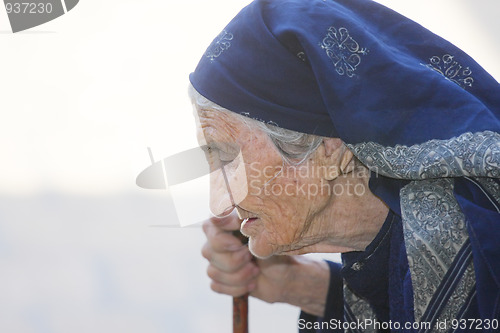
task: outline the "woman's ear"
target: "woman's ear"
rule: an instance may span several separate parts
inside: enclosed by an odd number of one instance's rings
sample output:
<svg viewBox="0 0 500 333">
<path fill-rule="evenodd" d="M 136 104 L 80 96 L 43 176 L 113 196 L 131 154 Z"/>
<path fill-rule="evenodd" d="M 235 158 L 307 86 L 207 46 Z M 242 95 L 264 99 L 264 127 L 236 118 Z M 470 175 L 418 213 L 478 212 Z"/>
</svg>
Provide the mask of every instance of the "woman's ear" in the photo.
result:
<svg viewBox="0 0 500 333">
<path fill-rule="evenodd" d="M 340 170 L 342 174 L 346 174 L 351 172 L 354 171 L 355 165 L 354 159 L 354 155 L 348 148 L 344 146 L 344 150 L 341 161 L 340 166 Z"/>
<path fill-rule="evenodd" d="M 323 160 L 321 164 L 324 167 L 323 178 L 330 181 L 338 177 L 341 174 L 346 172 L 342 170 L 347 170 L 353 156 L 351 152 L 346 148 L 342 141 L 338 138 L 324 138 L 323 141 L 324 151 L 321 157 Z"/>
</svg>

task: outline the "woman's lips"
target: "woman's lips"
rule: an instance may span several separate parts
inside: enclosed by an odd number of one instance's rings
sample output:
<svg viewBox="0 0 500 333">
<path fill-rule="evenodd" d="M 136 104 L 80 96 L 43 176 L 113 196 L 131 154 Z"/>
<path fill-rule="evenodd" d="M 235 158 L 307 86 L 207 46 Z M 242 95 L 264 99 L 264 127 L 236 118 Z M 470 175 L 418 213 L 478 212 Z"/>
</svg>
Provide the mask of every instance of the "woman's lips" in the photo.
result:
<svg viewBox="0 0 500 333">
<path fill-rule="evenodd" d="M 242 222 L 240 228 L 240 230 L 243 234 L 244 232 L 244 230 L 250 227 L 255 220 L 257 220 L 257 218 L 245 218 Z"/>
</svg>

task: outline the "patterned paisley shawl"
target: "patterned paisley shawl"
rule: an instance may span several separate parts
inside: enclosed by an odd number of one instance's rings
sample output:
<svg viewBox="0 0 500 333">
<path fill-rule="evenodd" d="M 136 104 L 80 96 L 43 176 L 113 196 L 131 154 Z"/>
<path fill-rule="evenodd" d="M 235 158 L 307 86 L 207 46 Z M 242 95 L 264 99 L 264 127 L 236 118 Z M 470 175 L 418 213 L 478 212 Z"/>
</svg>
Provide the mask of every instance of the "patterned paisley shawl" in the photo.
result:
<svg viewBox="0 0 500 333">
<path fill-rule="evenodd" d="M 419 145 L 387 147 L 371 142 L 348 146 L 362 162 L 374 171 L 387 177 L 412 180 L 400 190 L 400 204 L 403 223 L 404 236 L 414 295 L 414 317 L 417 322 L 431 323 L 431 329 L 425 332 L 440 332 L 439 328 L 435 324 L 437 320 L 450 322 L 455 319 L 459 321 L 477 292 L 494 292 L 477 288 L 473 257 L 473 244 L 478 247 L 491 246 L 494 235 L 500 231 L 500 186 L 498 180 L 500 173 L 500 134 L 489 131 L 478 133 L 466 133 L 450 140 L 431 140 Z M 467 207 L 463 210 L 455 195 L 454 186 L 456 177 L 463 177 L 488 199 L 495 215 L 492 230 L 480 210 Z M 374 314 L 367 303 L 353 294 L 348 287 L 344 286 L 345 299 L 351 316 L 349 320 L 374 318 Z M 475 239 L 471 245 L 470 232 L 477 238 L 485 234 L 484 229 L 490 234 L 487 239 Z M 490 319 L 498 315 L 498 305 L 492 304 Z M 496 251 L 497 257 L 500 250 L 497 244 Z M 490 250 L 494 256 L 495 251 Z"/>
</svg>

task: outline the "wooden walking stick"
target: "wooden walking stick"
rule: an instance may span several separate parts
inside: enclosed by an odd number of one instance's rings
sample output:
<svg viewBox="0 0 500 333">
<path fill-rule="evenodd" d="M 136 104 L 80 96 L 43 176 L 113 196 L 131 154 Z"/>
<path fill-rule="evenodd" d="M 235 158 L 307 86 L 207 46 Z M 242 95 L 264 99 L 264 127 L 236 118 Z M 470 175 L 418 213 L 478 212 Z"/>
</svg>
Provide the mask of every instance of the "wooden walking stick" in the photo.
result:
<svg viewBox="0 0 500 333">
<path fill-rule="evenodd" d="M 233 297 L 233 333 L 248 333 L 248 294 L 241 296 L 237 297 Z M 239 238 L 242 242 L 244 244 L 248 243 L 248 239 L 244 236 L 237 230 L 233 234 Z"/>
<path fill-rule="evenodd" d="M 244 295 L 239 297 L 233 297 L 233 333 L 248 333 L 248 295 Z"/>
<path fill-rule="evenodd" d="M 248 333 L 248 294 L 238 297 L 233 297 L 233 333 Z M 232 207 L 236 206 L 234 201 L 229 183 L 224 166 L 224 164 L 221 169 L 225 182 L 229 196 L 230 196 Z M 243 244 L 247 244 L 248 240 L 239 230 L 235 230 L 233 233 Z"/>
</svg>

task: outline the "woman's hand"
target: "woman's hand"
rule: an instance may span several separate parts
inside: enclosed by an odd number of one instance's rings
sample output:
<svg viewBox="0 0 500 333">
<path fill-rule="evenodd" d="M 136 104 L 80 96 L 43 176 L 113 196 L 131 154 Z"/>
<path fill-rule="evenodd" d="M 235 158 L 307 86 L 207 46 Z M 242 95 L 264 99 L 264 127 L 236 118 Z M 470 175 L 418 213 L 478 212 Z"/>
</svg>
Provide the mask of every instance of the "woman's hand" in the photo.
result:
<svg viewBox="0 0 500 333">
<path fill-rule="evenodd" d="M 261 273 L 257 263 L 252 260 L 252 256 L 248 249 L 232 232 L 239 229 L 241 222 L 235 213 L 223 218 L 212 218 L 204 222 L 203 229 L 207 237 L 207 241 L 203 247 L 202 252 L 203 257 L 209 261 L 209 265 L 207 269 L 208 276 L 212 279 L 211 288 L 216 292 L 234 296 L 241 296 L 256 289 L 257 284 L 256 278 Z"/>
<path fill-rule="evenodd" d="M 203 246 L 202 255 L 210 262 L 206 272 L 212 280 L 211 288 L 216 292 L 234 296 L 240 296 L 248 293 L 252 296 L 270 303 L 282 302 L 298 306 L 305 311 L 319 316 L 323 316 L 329 282 L 329 271 L 328 266 L 325 262 L 311 260 L 301 256 L 274 256 L 264 260 L 253 258 L 247 246 L 242 244 L 238 238 L 233 235 L 233 231 L 239 230 L 241 222 L 235 213 L 223 218 L 212 218 L 204 222 L 203 229 L 207 237 L 207 243 Z"/>
</svg>

